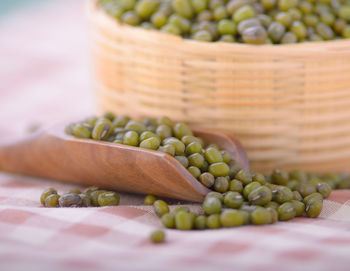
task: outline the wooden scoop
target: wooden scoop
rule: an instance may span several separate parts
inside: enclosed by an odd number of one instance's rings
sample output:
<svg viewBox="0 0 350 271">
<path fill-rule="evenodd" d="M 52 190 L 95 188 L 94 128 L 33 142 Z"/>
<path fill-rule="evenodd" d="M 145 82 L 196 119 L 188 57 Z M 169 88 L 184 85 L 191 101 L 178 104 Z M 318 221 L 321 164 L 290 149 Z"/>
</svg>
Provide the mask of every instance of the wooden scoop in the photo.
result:
<svg viewBox="0 0 350 271">
<path fill-rule="evenodd" d="M 165 197 L 198 202 L 202 201 L 204 197 L 210 190 L 205 187 L 188 172 L 176 159 L 169 155 L 161 152 L 119 144 L 88 139 L 81 139 L 65 134 L 64 129 L 65 125 L 58 125 L 46 130 L 39 131 L 24 139 L 15 141 L 4 145 L 0 145 L 0 170 L 10 172 L 85 185 L 92 185 L 113 190 L 144 194 L 151 194 Z M 239 141 L 229 134 L 199 129 L 193 129 L 195 135 L 203 138 L 206 143 L 213 143 L 230 152 L 232 158 L 240 163 L 245 170 L 249 168 L 248 159 Z"/>
</svg>

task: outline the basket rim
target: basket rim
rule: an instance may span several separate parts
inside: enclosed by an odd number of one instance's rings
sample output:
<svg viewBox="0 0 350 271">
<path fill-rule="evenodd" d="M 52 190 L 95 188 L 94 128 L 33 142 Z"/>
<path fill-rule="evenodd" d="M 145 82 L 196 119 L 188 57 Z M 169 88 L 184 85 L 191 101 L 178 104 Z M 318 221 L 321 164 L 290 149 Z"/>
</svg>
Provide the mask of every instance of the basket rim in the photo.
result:
<svg viewBox="0 0 350 271">
<path fill-rule="evenodd" d="M 129 32 L 131 31 L 137 33 L 148 33 L 149 35 L 161 40 L 172 40 L 178 43 L 182 43 L 185 45 L 194 45 L 202 47 L 211 48 L 213 47 L 218 48 L 224 48 L 228 49 L 237 48 L 251 49 L 255 50 L 259 49 L 272 49 L 276 50 L 295 49 L 309 49 L 313 50 L 317 49 L 324 50 L 341 50 L 350 51 L 350 39 L 343 39 L 315 42 L 310 41 L 301 43 L 287 44 L 268 44 L 256 45 L 240 43 L 229 43 L 217 41 L 215 42 L 203 42 L 185 38 L 167 33 L 162 32 L 158 30 L 146 29 L 136 26 L 132 26 L 120 23 L 117 19 L 115 19 L 107 14 L 104 10 L 100 9 L 97 5 L 97 0 L 88 1 L 88 11 L 89 19 L 91 19 L 95 16 L 99 17 L 105 23 L 115 27 L 121 28 Z"/>
</svg>

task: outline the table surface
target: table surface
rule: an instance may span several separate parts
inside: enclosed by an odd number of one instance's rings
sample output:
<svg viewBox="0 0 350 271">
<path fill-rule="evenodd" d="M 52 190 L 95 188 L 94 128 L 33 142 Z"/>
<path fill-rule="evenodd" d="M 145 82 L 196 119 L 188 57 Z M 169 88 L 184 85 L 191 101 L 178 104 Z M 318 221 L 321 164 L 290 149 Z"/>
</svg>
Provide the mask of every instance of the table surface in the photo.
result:
<svg viewBox="0 0 350 271">
<path fill-rule="evenodd" d="M 324 203 L 324 209 L 318 219 L 300 218 L 267 226 L 247 226 L 238 228 L 187 232 L 167 230 L 167 243 L 152 245 L 147 238 L 153 229 L 161 226 L 151 207 L 143 206 L 141 196 L 122 194 L 121 206 L 98 208 L 44 208 L 40 206 L 39 196 L 46 187 L 55 187 L 61 192 L 77 187 L 57 182 L 0 173 L 0 270 L 126 270 L 282 270 L 323 270 L 344 271 L 350 269 L 350 191 L 335 191 Z M 75 119 L 91 114 L 94 110 L 92 83 L 89 71 L 87 20 L 85 16 L 85 1 L 53 0 L 37 5 L 27 6 L 0 18 L 0 137 L 15 136 L 25 136 L 33 125 L 46 125 L 53 122 Z M 188 205 L 194 212 L 199 210 L 199 205 Z"/>
</svg>

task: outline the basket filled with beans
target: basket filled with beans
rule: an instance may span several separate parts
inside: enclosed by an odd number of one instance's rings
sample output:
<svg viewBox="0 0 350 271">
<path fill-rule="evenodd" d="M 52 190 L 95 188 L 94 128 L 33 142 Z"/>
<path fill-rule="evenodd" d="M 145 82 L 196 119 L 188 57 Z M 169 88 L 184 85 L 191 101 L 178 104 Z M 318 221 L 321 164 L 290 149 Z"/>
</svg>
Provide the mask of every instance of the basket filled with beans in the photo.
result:
<svg viewBox="0 0 350 271">
<path fill-rule="evenodd" d="M 91 43 L 96 96 L 96 102 L 100 111 L 112 111 L 118 114 L 129 114 L 134 117 L 166 115 L 177 121 L 183 121 L 196 126 L 231 131 L 240 138 L 248 154 L 253 169 L 265 172 L 278 168 L 288 170 L 299 168 L 307 171 L 328 172 L 344 171 L 350 161 L 350 42 L 350 0 L 100 0 L 90 1 Z"/>
</svg>

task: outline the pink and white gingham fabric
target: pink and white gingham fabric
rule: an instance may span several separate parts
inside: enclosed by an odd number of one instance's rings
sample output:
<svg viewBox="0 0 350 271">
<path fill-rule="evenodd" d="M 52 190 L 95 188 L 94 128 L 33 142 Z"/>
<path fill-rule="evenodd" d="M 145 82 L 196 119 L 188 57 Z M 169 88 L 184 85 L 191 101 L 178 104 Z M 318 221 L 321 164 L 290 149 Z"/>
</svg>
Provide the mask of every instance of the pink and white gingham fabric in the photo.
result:
<svg viewBox="0 0 350 271">
<path fill-rule="evenodd" d="M 0 173 L 0 271 L 24 270 L 28 271 L 89 270 L 143 270 L 147 271 L 210 270 L 259 270 L 275 271 L 314 270 L 350 271 L 350 191 L 335 191 L 324 203 L 324 209 L 319 218 L 315 219 L 300 218 L 267 226 L 250 226 L 228 229 L 184 232 L 167 229 L 167 243 L 155 245 L 148 241 L 149 233 L 155 228 L 161 226 L 151 207 L 142 206 L 143 196 L 121 194 L 121 206 L 100 208 L 44 208 L 40 206 L 39 198 L 42 191 L 50 186 L 64 192 L 76 186 L 51 181 Z M 48 1 L 41 5 L 27 8 L 0 20 L 0 141 L 7 136 L 24 135 L 31 124 L 46 124 L 52 121 L 76 119 L 89 114 L 94 110 L 89 73 L 87 26 L 84 1 Z M 199 205 L 188 205 L 194 211 L 199 211 Z"/>
</svg>

